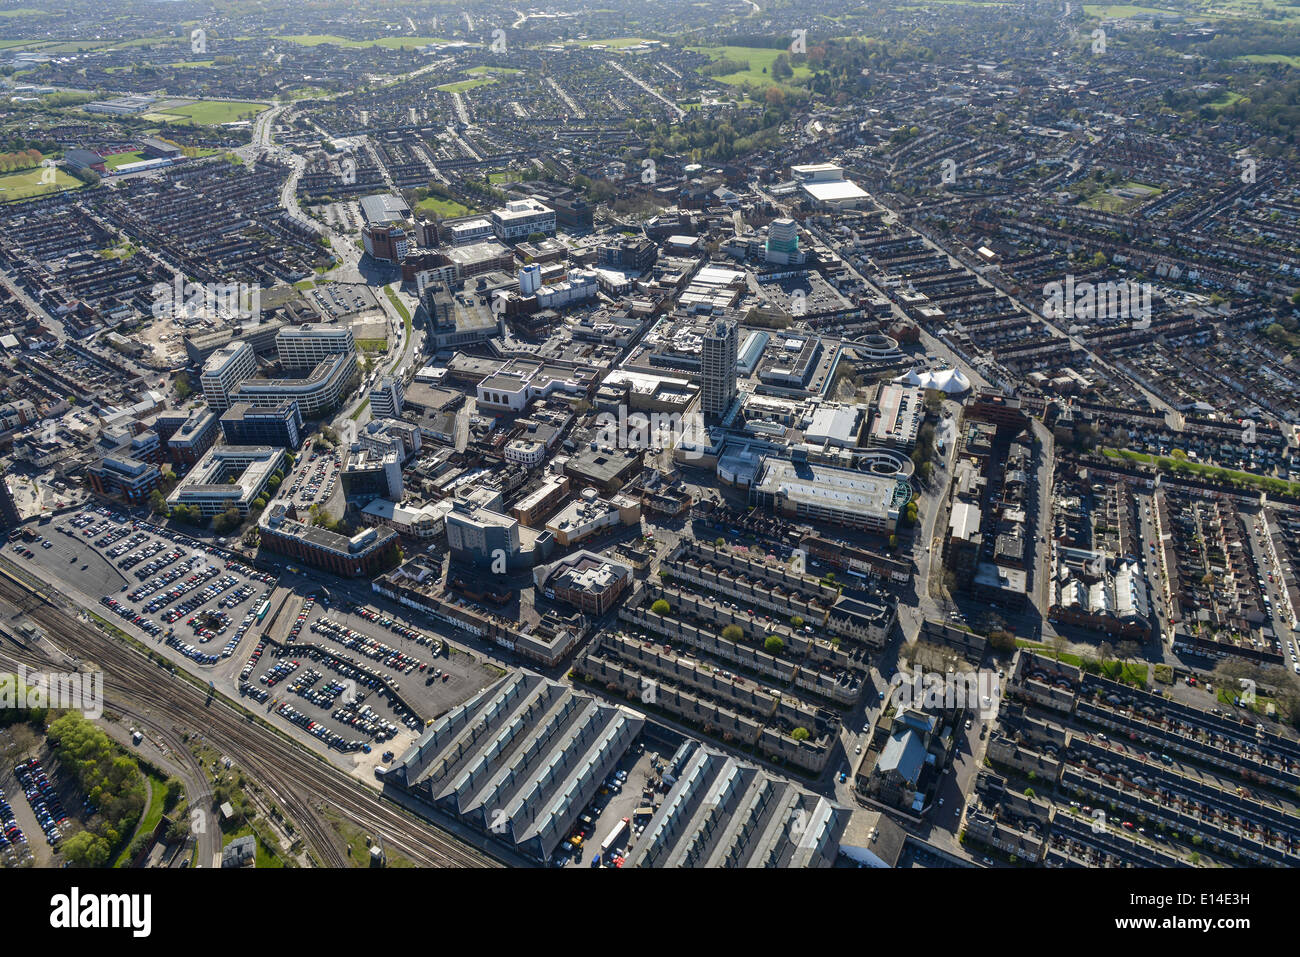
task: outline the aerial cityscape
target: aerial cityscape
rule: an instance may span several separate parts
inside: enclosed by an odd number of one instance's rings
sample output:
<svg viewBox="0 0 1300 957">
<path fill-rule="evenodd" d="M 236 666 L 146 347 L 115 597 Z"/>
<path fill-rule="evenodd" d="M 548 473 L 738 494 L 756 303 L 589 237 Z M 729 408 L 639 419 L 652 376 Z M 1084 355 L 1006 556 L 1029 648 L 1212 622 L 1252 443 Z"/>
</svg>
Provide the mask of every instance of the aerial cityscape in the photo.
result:
<svg viewBox="0 0 1300 957">
<path fill-rule="evenodd" d="M 366 0 L 5 0 L 0 12 L 0 855 L 4 869 L 782 868 L 795 869 L 1222 869 L 1300 866 L 1300 0 L 1151 0 L 1153 7 L 1044 0 L 563 0 L 541 5 Z M 89 927 L 75 886 L 50 921 Z"/>
</svg>

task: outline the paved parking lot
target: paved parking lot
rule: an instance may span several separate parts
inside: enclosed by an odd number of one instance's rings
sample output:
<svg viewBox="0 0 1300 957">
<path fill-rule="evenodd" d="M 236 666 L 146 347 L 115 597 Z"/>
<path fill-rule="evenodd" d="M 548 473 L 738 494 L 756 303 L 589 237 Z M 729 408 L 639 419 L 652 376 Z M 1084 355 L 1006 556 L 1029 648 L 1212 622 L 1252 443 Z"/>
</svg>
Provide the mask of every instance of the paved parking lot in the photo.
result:
<svg viewBox="0 0 1300 957">
<path fill-rule="evenodd" d="M 271 639 L 252 648 L 239 677 L 241 694 L 265 706 L 267 712 L 303 729 L 339 752 L 372 754 L 371 745 L 386 745 L 381 751 L 399 752 L 424 726 L 426 720 L 439 716 L 497 679 L 499 672 L 445 646 L 442 640 L 419 626 L 346 601 L 334 602 L 323 589 L 322 593 L 276 594 L 276 621 L 267 631 Z M 390 687 L 397 692 L 396 700 L 387 693 Z"/>
<path fill-rule="evenodd" d="M 337 453 L 325 448 L 318 449 L 314 446 L 304 446 L 303 453 L 294 469 L 281 486 L 280 498 L 302 508 L 308 508 L 314 504 L 325 505 L 333 495 L 338 484 L 342 467 Z"/>
<path fill-rule="evenodd" d="M 257 609 L 275 587 L 273 576 L 225 559 L 215 549 L 180 533 L 133 521 L 118 513 L 86 510 L 33 528 L 41 537 L 39 541 L 13 543 L 10 549 L 25 548 L 21 559 L 38 565 L 49 578 L 67 580 L 82 593 L 99 601 L 95 612 L 128 632 L 140 633 L 172 648 L 198 664 L 211 665 L 234 655 L 241 640 L 255 624 Z"/>
<path fill-rule="evenodd" d="M 298 732 L 327 755 L 351 754 L 355 772 L 368 775 L 389 749 L 399 754 L 430 719 L 441 715 L 499 678 L 501 670 L 443 642 L 427 624 L 331 598 L 327 590 L 306 582 L 296 591 L 278 587 L 274 576 L 227 558 L 217 549 L 178 532 L 140 522 L 106 508 L 88 509 L 28 527 L 40 539 L 6 542 L 14 562 L 84 600 L 95 614 L 178 661 L 183 657 L 221 687 L 261 705 L 272 720 Z M 277 645 L 260 639 L 267 628 L 276 642 L 289 642 L 282 655 Z M 399 700 L 390 700 L 385 686 L 395 688 Z"/>
</svg>

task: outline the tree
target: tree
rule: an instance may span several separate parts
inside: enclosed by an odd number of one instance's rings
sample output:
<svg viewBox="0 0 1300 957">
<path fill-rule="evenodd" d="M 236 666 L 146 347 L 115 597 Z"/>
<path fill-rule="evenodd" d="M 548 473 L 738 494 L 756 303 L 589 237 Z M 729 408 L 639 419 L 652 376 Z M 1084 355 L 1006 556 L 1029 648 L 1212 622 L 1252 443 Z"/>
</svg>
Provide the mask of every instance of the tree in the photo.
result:
<svg viewBox="0 0 1300 957">
<path fill-rule="evenodd" d="M 791 627 L 797 630 L 803 628 L 805 624 L 805 620 L 796 614 L 789 619 Z"/>
<path fill-rule="evenodd" d="M 664 599 L 658 599 L 651 605 L 651 611 L 655 614 L 662 616 L 667 616 L 671 609 L 669 603 Z"/>
<path fill-rule="evenodd" d="M 802 741 L 806 740 L 810 737 L 810 733 L 807 728 L 801 726 L 793 729 L 790 736 L 797 741 Z"/>
<path fill-rule="evenodd" d="M 1068 642 L 1061 635 L 1054 635 L 1051 640 L 1051 647 L 1053 652 L 1054 660 L 1059 664 L 1061 656 L 1064 652 L 1066 647 L 1068 646 Z"/>
<path fill-rule="evenodd" d="M 213 530 L 220 534 L 224 534 L 237 528 L 242 523 L 243 518 L 238 508 L 232 506 L 222 513 L 214 518 L 212 524 Z"/>
<path fill-rule="evenodd" d="M 110 853 L 110 846 L 104 838 L 83 830 L 69 837 L 63 844 L 63 853 L 69 865 L 73 867 L 100 868 L 107 864 Z"/>
<path fill-rule="evenodd" d="M 721 634 L 722 638 L 733 643 L 737 643 L 743 640 L 744 634 L 743 630 L 740 626 L 733 624 L 729 624 L 722 629 Z"/>
<path fill-rule="evenodd" d="M 776 635 L 769 635 L 764 642 L 764 648 L 766 652 L 774 656 L 779 656 L 785 648 L 785 643 L 782 638 Z"/>
<path fill-rule="evenodd" d="M 154 515 L 166 515 L 168 508 L 166 498 L 160 490 L 156 489 L 150 493 L 149 499 L 151 510 Z"/>
<path fill-rule="evenodd" d="M 992 631 L 988 636 L 989 643 L 995 650 L 1003 652 L 1012 652 L 1016 649 L 1015 639 L 1013 634 L 1002 630 Z"/>
</svg>

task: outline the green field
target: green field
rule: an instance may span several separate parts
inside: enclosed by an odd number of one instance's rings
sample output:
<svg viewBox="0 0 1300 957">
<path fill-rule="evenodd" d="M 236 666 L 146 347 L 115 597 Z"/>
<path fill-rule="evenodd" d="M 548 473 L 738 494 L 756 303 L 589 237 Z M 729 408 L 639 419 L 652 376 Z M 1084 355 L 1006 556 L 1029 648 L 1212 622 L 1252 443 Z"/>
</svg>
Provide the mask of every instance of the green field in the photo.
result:
<svg viewBox="0 0 1300 957">
<path fill-rule="evenodd" d="M 1143 6 L 1120 4 L 1110 4 L 1104 5 L 1084 4 L 1084 13 L 1091 17 L 1108 18 L 1123 18 L 1136 16 L 1144 14 L 1155 16 L 1179 16 L 1181 11 Z"/>
<path fill-rule="evenodd" d="M 104 163 L 107 169 L 113 170 L 125 164 L 140 161 L 146 158 L 142 151 L 133 151 L 114 154 L 104 157 Z"/>
<path fill-rule="evenodd" d="M 355 48 L 376 46 L 399 49 L 417 47 L 449 42 L 445 38 L 429 37 L 412 37 L 406 36 L 381 38 L 366 40 L 353 40 L 335 35 L 279 35 L 272 39 L 290 42 L 304 46 L 332 45 Z"/>
<path fill-rule="evenodd" d="M 1159 196 L 1164 191 L 1146 184 L 1133 182 L 1126 183 L 1097 192 L 1081 203 L 1083 207 L 1110 213 L 1119 213 L 1148 200 Z M 1137 190 L 1145 194 L 1138 198 L 1129 198 L 1118 195 L 1111 191 L 1124 189 Z"/>
<path fill-rule="evenodd" d="M 521 69 L 492 66 L 477 66 L 466 69 L 464 72 L 474 75 L 495 74 L 518 74 L 523 72 Z"/>
<path fill-rule="evenodd" d="M 771 66 L 778 56 L 787 51 L 783 49 L 756 48 L 731 46 L 688 47 L 692 51 L 705 54 L 715 61 L 726 59 L 748 62 L 750 68 L 746 70 L 709 78 L 725 84 L 732 85 L 755 84 L 759 85 L 790 81 L 775 81 L 770 74 Z M 810 77 L 813 73 L 809 67 L 792 63 L 793 75 L 792 80 L 796 82 Z"/>
<path fill-rule="evenodd" d="M 453 218 L 468 215 L 474 211 L 457 202 L 436 196 L 430 196 L 416 204 L 415 210 L 439 215 L 445 218 Z"/>
<path fill-rule="evenodd" d="M 494 77 L 488 76 L 474 79 L 461 81 L 442 85 L 436 88 L 451 93 L 462 93 L 475 88 L 496 83 L 498 80 Z"/>
<path fill-rule="evenodd" d="M 61 169 L 55 169 L 55 180 L 53 184 L 42 184 L 41 179 L 44 169 L 39 167 L 24 171 L 0 175 L 0 203 L 26 199 L 44 194 L 50 194 L 80 187 L 84 184 Z"/>
<path fill-rule="evenodd" d="M 168 106 L 160 111 L 155 111 L 144 115 L 145 119 L 163 122 L 182 123 L 191 123 L 199 125 L 218 125 L 243 119 L 251 119 L 268 108 L 268 104 L 239 101 L 204 101 L 200 100 L 176 106 Z"/>
<path fill-rule="evenodd" d="M 1264 54 L 1260 55 L 1249 55 L 1242 58 L 1246 61 L 1256 63 L 1281 63 L 1286 64 L 1294 68 L 1300 68 L 1300 56 L 1296 56 L 1280 54 Z"/>
</svg>

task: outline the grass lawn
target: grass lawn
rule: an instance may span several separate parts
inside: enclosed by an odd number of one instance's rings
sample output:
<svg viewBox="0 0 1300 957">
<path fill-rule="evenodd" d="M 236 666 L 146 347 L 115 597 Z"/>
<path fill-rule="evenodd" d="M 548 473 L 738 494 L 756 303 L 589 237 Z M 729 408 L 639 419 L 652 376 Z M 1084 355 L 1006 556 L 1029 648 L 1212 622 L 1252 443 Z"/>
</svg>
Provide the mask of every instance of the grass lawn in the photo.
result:
<svg viewBox="0 0 1300 957">
<path fill-rule="evenodd" d="M 1234 698 L 1239 698 L 1243 692 L 1238 681 L 1230 686 L 1220 685 L 1216 690 L 1215 695 L 1218 701 L 1230 707 L 1235 707 Z M 1272 700 L 1257 692 L 1255 701 L 1249 704 L 1242 702 L 1240 707 L 1261 716 L 1267 715 L 1267 709 Z"/>
<path fill-rule="evenodd" d="M 782 82 L 796 82 L 811 77 L 812 71 L 806 66 L 792 64 L 793 77 L 784 81 L 777 81 L 770 74 L 772 64 L 781 53 L 789 53 L 784 49 L 756 48 L 733 46 L 688 47 L 694 52 L 703 53 L 715 61 L 725 59 L 749 62 L 748 70 L 707 78 L 727 85 L 756 84 L 778 84 Z"/>
<path fill-rule="evenodd" d="M 1283 63 L 1295 68 L 1300 68 L 1300 56 L 1296 56 L 1280 54 L 1255 54 L 1242 57 L 1244 60 L 1255 63 Z"/>
<path fill-rule="evenodd" d="M 1101 672 L 1105 677 L 1125 683 L 1145 686 L 1148 674 L 1148 666 L 1130 663 L 1123 663 L 1117 660 L 1108 660 L 1101 663 Z M 1050 659 L 1056 660 L 1056 655 L 1048 645 L 1017 638 L 1016 646 L 1036 651 Z M 1060 663 L 1082 668 L 1084 660 L 1081 656 L 1063 652 L 1059 657 Z"/>
<path fill-rule="evenodd" d="M 442 85 L 436 88 L 451 93 L 462 93 L 475 88 L 496 83 L 497 79 L 491 76 L 481 76 L 474 79 L 461 81 Z"/>
<path fill-rule="evenodd" d="M 1116 4 L 1104 5 L 1084 4 L 1084 11 L 1089 17 L 1110 18 L 1119 18 L 1130 17 L 1142 14 L 1157 16 L 1179 15 L 1179 11 L 1143 6 Z"/>
<path fill-rule="evenodd" d="M 1080 204 L 1084 207 L 1111 213 L 1118 213 L 1138 204 L 1159 196 L 1163 191 L 1158 188 L 1135 182 L 1128 182 L 1108 188 L 1094 194 Z M 1132 190 L 1140 195 L 1128 197 L 1117 194 L 1122 190 Z"/>
<path fill-rule="evenodd" d="M 430 196 L 418 203 L 415 208 L 418 211 L 423 211 L 449 218 L 453 218 L 468 215 L 474 211 L 470 208 L 454 201 L 437 196 Z"/>
<path fill-rule="evenodd" d="M 1208 104 L 1213 108 L 1221 110 L 1233 105 L 1240 100 L 1243 99 L 1243 95 L 1234 91 L 1225 90 L 1218 98 Z"/>
<path fill-rule="evenodd" d="M 385 293 L 403 320 L 404 328 L 404 346 L 403 351 L 390 369 L 390 373 L 396 370 L 410 349 L 413 335 L 413 322 L 411 313 L 392 287 L 385 287 Z"/>
<path fill-rule="evenodd" d="M 493 66 L 476 66 L 463 71 L 476 76 L 496 73 L 503 74 L 517 74 L 523 72 L 521 69 Z"/>
<path fill-rule="evenodd" d="M 152 833 L 162 819 L 169 789 L 165 780 L 147 771 L 142 766 L 141 771 L 145 774 L 148 793 L 148 799 L 144 813 L 135 833 L 140 834 Z M 127 840 L 113 865 L 115 867 L 124 867 L 128 862 L 128 854 L 131 841 Z"/>
<path fill-rule="evenodd" d="M 269 108 L 267 104 L 241 101 L 204 101 L 200 100 L 177 106 L 169 106 L 163 111 L 148 114 L 147 118 L 157 118 L 171 122 L 187 122 L 199 125 L 218 125 L 243 119 L 251 119 Z"/>
<path fill-rule="evenodd" d="M 107 169 L 113 170 L 125 164 L 140 161 L 145 159 L 143 151 L 133 151 L 113 154 L 104 157 L 104 162 Z"/>
<path fill-rule="evenodd" d="M 54 183 L 42 184 L 41 179 L 45 171 L 44 167 L 36 167 L 29 170 L 0 175 L 0 203 L 21 200 L 81 187 L 83 183 L 61 169 L 55 169 Z"/>
<path fill-rule="evenodd" d="M 349 850 L 348 858 L 356 867 L 368 867 L 370 850 L 367 845 L 365 832 L 354 824 L 334 814 L 327 808 L 324 814 L 337 834 L 344 840 Z M 387 866 L 391 868 L 410 868 L 414 866 L 413 862 L 389 848 L 386 852 Z"/>
<path fill-rule="evenodd" d="M 305 46 L 316 46 L 330 44 L 342 47 L 360 48 L 365 47 L 384 47 L 397 49 L 414 48 L 434 44 L 450 42 L 444 38 L 403 36 L 387 37 L 365 40 L 354 40 L 335 35 L 282 35 L 273 38 Z"/>
<path fill-rule="evenodd" d="M 278 869 L 286 867 L 283 861 L 278 855 L 276 849 L 269 847 L 262 837 L 256 834 L 250 825 L 245 824 L 239 828 L 223 835 L 223 849 L 237 838 L 251 835 L 255 836 L 256 844 L 255 866 L 259 869 Z"/>
<path fill-rule="evenodd" d="M 1155 466 L 1163 471 L 1185 472 L 1219 480 L 1257 487 L 1283 494 L 1300 495 L 1300 483 L 1292 483 L 1281 479 L 1164 456 L 1155 456 L 1130 450 L 1104 447 L 1099 450 L 1108 458 L 1125 460 Z"/>
<path fill-rule="evenodd" d="M 358 350 L 365 352 L 379 352 L 386 351 L 387 347 L 387 338 L 380 338 L 378 339 L 356 339 L 355 342 Z"/>
</svg>

